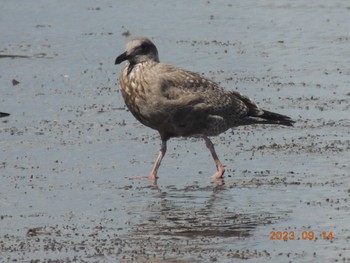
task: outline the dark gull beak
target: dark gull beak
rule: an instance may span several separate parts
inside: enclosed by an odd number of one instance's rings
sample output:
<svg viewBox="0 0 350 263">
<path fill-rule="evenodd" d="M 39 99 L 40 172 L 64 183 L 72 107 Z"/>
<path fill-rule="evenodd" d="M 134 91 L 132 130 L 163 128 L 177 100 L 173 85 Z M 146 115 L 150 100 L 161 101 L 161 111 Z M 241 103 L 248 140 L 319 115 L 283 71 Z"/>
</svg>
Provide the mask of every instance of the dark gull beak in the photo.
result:
<svg viewBox="0 0 350 263">
<path fill-rule="evenodd" d="M 123 53 L 116 58 L 115 63 L 115 64 L 119 64 L 128 59 L 128 57 L 127 52 L 125 52 Z"/>
</svg>

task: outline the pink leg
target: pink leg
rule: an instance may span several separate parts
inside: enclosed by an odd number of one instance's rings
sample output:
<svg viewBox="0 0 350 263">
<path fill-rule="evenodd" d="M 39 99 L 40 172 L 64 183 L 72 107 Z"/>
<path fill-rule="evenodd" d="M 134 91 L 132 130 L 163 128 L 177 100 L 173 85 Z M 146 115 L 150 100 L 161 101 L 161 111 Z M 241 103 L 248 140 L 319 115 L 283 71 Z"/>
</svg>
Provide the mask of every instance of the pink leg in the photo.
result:
<svg viewBox="0 0 350 263">
<path fill-rule="evenodd" d="M 152 170 L 149 176 L 150 179 L 153 180 L 157 180 L 157 173 L 159 166 L 160 168 L 161 162 L 162 160 L 165 155 L 167 148 L 167 140 L 163 139 L 162 138 L 161 150 L 160 148 L 159 154 L 154 165 Z"/>
<path fill-rule="evenodd" d="M 213 144 L 210 139 L 206 136 L 203 136 L 203 138 L 205 141 L 207 147 L 210 151 L 215 162 L 217 170 L 215 174 L 211 177 L 215 179 L 219 179 L 223 178 L 223 175 L 225 171 L 225 167 L 220 161 L 217 155 Z"/>
</svg>

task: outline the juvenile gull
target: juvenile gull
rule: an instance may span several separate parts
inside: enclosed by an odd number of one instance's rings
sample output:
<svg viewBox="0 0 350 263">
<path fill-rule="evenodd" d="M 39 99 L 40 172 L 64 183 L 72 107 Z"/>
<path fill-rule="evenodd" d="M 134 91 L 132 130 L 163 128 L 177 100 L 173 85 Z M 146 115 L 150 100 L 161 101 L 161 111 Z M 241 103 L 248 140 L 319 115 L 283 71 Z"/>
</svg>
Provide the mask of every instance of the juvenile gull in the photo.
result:
<svg viewBox="0 0 350 263">
<path fill-rule="evenodd" d="M 145 125 L 158 131 L 162 141 L 161 148 L 153 168 L 148 178 L 156 180 L 159 167 L 167 149 L 167 140 L 173 137 L 199 137 L 203 138 L 215 162 L 217 171 L 212 177 L 217 179 L 222 178 L 226 168 L 220 161 L 215 151 L 214 146 L 208 136 L 216 136 L 231 128 L 243 125 L 258 124 L 275 124 L 289 126 L 293 126 L 294 121 L 287 116 L 261 109 L 248 97 L 236 91 L 226 91 L 216 83 L 198 74 L 171 65 L 160 63 L 156 46 L 148 38 L 136 38 L 128 43 L 125 52 L 116 58 L 115 64 L 119 64 L 126 60 L 127 62 L 119 77 L 121 92 L 127 106 L 136 119 Z"/>
</svg>

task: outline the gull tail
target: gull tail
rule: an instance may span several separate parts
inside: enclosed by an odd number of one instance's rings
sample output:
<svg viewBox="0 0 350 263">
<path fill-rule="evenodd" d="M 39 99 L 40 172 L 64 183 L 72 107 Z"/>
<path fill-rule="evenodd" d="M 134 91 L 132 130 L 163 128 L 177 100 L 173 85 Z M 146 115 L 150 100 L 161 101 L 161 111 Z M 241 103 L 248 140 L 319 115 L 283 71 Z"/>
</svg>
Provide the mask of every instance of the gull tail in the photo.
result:
<svg viewBox="0 0 350 263">
<path fill-rule="evenodd" d="M 261 122 L 263 123 L 270 124 L 275 124 L 287 126 L 294 126 L 292 125 L 296 122 L 289 117 L 288 116 L 272 112 L 265 110 L 263 110 L 263 114 L 259 115 L 258 117 L 262 119 L 264 119 L 265 120 Z"/>
<path fill-rule="evenodd" d="M 3 117 L 9 116 L 11 114 L 0 112 L 0 118 Z"/>
</svg>

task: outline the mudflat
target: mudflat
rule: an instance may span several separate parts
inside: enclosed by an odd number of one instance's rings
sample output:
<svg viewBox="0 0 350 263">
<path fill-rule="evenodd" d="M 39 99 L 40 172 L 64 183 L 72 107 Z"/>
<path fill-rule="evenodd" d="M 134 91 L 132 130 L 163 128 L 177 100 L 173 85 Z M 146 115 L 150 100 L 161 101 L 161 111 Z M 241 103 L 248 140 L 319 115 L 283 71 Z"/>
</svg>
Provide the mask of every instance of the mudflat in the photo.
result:
<svg viewBox="0 0 350 263">
<path fill-rule="evenodd" d="M 350 262 L 350 235 L 349 206 L 350 184 L 349 56 L 350 48 L 349 21 L 350 5 L 343 1 L 266 1 L 244 2 L 131 1 L 110 2 L 106 1 L 6 1 L 0 9 L 0 111 L 12 114 L 0 119 L 0 255 L 2 262 L 283 262 Z M 167 154 L 162 163 L 157 184 L 152 184 L 145 180 L 129 180 L 133 176 L 148 175 L 160 146 L 157 132 L 142 125 L 126 109 L 117 84 L 121 66 L 114 66 L 114 58 L 123 51 L 128 40 L 139 36 L 149 37 L 157 45 L 161 61 L 204 74 L 228 89 L 238 90 L 254 99 L 262 108 L 290 116 L 297 122 L 293 128 L 276 126 L 256 126 L 242 127 L 212 138 L 220 158 L 226 166 L 225 180 L 218 182 L 211 180 L 214 165 L 203 141 L 195 139 L 173 139 L 169 141 Z"/>
</svg>

